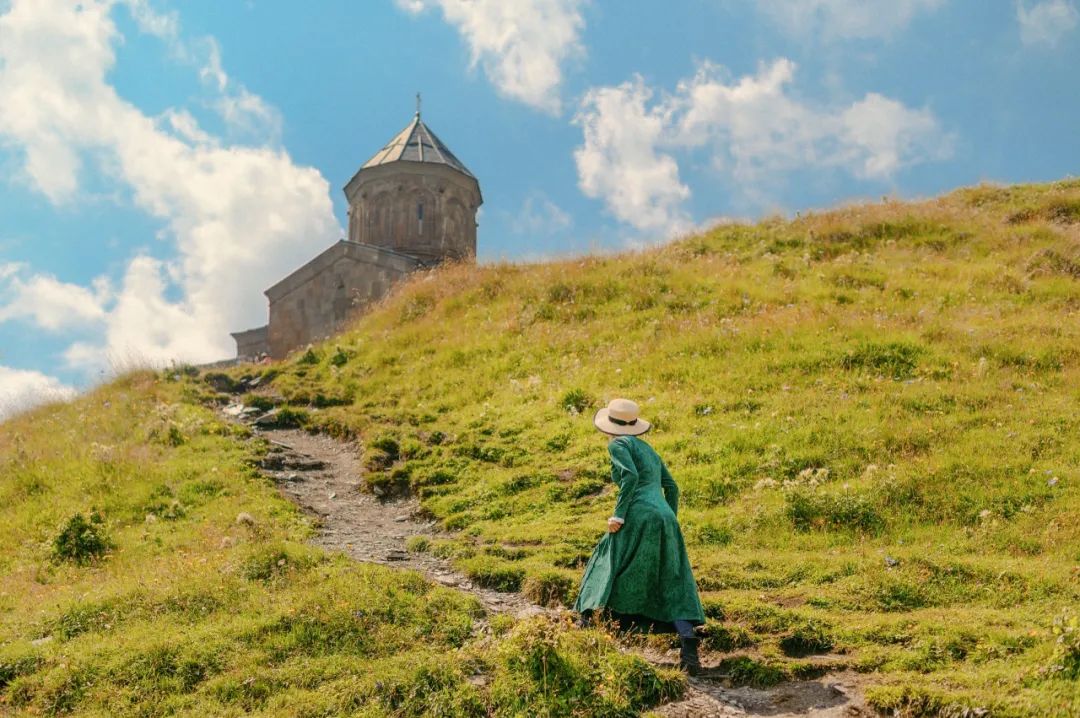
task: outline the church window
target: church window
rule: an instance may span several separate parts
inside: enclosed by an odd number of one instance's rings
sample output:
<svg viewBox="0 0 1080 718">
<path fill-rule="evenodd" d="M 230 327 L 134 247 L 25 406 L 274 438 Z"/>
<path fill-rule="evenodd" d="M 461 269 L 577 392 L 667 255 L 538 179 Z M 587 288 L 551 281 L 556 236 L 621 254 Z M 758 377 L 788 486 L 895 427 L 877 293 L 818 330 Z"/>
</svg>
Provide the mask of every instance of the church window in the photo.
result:
<svg viewBox="0 0 1080 718">
<path fill-rule="evenodd" d="M 422 203 L 417 205 L 418 230 L 418 234 L 423 234 L 423 221 L 424 217 L 423 213 L 424 207 Z"/>
</svg>

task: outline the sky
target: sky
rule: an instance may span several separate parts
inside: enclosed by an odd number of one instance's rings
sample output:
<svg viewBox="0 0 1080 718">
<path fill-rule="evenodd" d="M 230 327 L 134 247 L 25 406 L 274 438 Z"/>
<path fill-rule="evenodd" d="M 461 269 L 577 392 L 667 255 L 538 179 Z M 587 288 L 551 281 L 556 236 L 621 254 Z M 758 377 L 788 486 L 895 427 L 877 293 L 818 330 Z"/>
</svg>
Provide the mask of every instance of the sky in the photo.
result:
<svg viewBox="0 0 1080 718">
<path fill-rule="evenodd" d="M 1049 181 L 1075 174 L 1080 163 L 1080 81 L 1080 0 L 489 0 L 329 0 L 300 4 L 283 0 L 0 0 L 0 418 L 38 402 L 66 398 L 129 367 L 224 359 L 236 353 L 229 332 L 265 324 L 267 288 L 343 236 L 347 221 L 343 186 L 359 167 L 412 119 L 419 91 L 425 121 L 479 179 L 484 197 L 478 234 L 479 262 L 523 261 L 652 245 L 722 221 L 798 212 L 862 200 L 926 197 L 974 183 Z"/>
</svg>

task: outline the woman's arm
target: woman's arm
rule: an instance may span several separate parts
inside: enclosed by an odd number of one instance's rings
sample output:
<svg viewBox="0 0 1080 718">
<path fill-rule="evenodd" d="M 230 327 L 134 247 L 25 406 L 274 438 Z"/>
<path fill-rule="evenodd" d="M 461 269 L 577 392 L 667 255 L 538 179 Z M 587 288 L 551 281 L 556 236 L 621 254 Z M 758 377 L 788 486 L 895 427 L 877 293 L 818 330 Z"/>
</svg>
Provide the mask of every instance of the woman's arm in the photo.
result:
<svg viewBox="0 0 1080 718">
<path fill-rule="evenodd" d="M 661 484 L 664 492 L 665 498 L 673 513 L 677 515 L 678 509 L 679 491 L 678 487 L 663 461 L 661 459 L 661 465 L 660 469 L 661 475 Z"/>
<path fill-rule="evenodd" d="M 612 477 L 619 486 L 619 492 L 612 518 L 624 523 L 626 519 L 626 515 L 639 479 L 638 473 L 628 446 L 619 440 L 609 442 L 608 448 L 612 463 Z"/>
</svg>

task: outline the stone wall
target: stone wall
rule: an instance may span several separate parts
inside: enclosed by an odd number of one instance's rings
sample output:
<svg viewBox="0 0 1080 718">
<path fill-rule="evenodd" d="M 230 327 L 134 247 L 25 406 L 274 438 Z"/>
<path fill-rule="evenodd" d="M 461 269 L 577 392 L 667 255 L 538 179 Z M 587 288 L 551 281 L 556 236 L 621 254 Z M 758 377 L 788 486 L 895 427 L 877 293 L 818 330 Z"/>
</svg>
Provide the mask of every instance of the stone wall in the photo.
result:
<svg viewBox="0 0 1080 718">
<path fill-rule="evenodd" d="M 344 241 L 340 241 L 266 292 L 270 305 L 269 313 L 268 340 L 271 358 L 283 358 L 291 351 L 333 335 L 355 314 L 386 295 L 393 284 L 423 265 L 417 259 L 380 248 Z"/>
<path fill-rule="evenodd" d="M 237 358 L 245 360 L 254 360 L 264 353 L 269 353 L 268 332 L 268 327 L 264 326 L 231 334 L 237 344 Z"/>
<path fill-rule="evenodd" d="M 344 190 L 349 201 L 349 241 L 383 247 L 418 258 L 426 264 L 434 264 L 447 259 L 466 260 L 476 258 L 476 212 L 482 200 L 476 180 L 448 167 L 421 163 L 398 162 L 388 165 L 363 169 Z"/>
</svg>

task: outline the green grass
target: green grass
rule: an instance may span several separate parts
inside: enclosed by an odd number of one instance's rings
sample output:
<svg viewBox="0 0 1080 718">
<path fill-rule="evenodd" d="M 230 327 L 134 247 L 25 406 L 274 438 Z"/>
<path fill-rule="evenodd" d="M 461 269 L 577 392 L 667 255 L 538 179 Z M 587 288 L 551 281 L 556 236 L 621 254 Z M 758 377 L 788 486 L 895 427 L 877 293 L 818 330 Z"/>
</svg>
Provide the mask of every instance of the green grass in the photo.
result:
<svg viewBox="0 0 1080 718">
<path fill-rule="evenodd" d="M 1079 710 L 1077 682 L 1056 670 L 1054 622 L 1080 600 L 1080 322 L 1079 181 L 1044 185 L 971 188 L 923 204 L 881 203 L 754 225 L 723 226 L 658 249 L 545 264 L 450 267 L 409 284 L 333 341 L 275 366 L 271 391 L 307 414 L 303 425 L 364 442 L 369 486 L 412 489 L 455 538 L 429 546 L 487 586 L 530 589 L 547 602 L 574 600 L 553 578 L 578 576 L 613 504 L 603 439 L 591 428 L 590 414 L 615 395 L 635 398 L 656 427 L 650 437 L 684 490 L 681 518 L 718 645 L 747 645 L 774 675 L 792 675 L 812 651 L 830 650 L 867 675 L 875 705 L 909 715 L 957 712 L 964 706 L 993 708 L 995 715 L 1064 715 Z M 344 398 L 340 404 L 316 403 L 318 396 Z"/>
<path fill-rule="evenodd" d="M 594 631 L 577 631 L 554 621 L 502 622 L 499 636 L 484 635 L 480 603 L 466 594 L 433 585 L 416 574 L 359 563 L 309 547 L 312 525 L 253 468 L 264 445 L 246 440 L 248 431 L 223 423 L 198 404 L 189 384 L 137 373 L 70 404 L 45 408 L 0 426 L 0 713 L 7 715 L 125 715 L 406 716 L 569 715 L 571 706 L 595 715 L 628 716 L 682 692 L 684 679 L 617 650 L 610 636 Z"/>
<path fill-rule="evenodd" d="M 263 373 L 262 401 L 285 402 L 287 422 L 362 441 L 367 485 L 382 493 L 410 489 L 454 537 L 409 546 L 448 558 L 480 584 L 523 591 L 548 604 L 572 602 L 578 577 L 614 503 L 603 438 L 591 428 L 590 414 L 616 395 L 635 398 L 656 427 L 650 437 L 684 490 L 680 515 L 709 619 L 705 643 L 741 681 L 761 685 L 814 674 L 819 652 L 864 673 L 872 705 L 896 715 L 961 715 L 966 708 L 990 708 L 995 716 L 1066 716 L 1080 712 L 1074 606 L 1080 604 L 1080 221 L 1080 181 L 1047 185 L 971 188 L 921 204 L 882 203 L 754 225 L 724 226 L 654 250 L 544 264 L 447 267 L 407 284 L 342 335 L 269 368 L 242 368 L 207 380 L 183 374 L 174 385 L 117 384 L 70 407 L 44 410 L 0 428 L 3 466 L 1 544 L 4 701 L 29 713 L 63 709 L 108 712 L 127 699 L 141 711 L 294 714 L 421 714 L 436 703 L 468 711 L 560 715 L 579 705 L 597 715 L 628 715 L 676 689 L 671 679 L 615 653 L 603 635 L 532 623 L 500 628 L 489 640 L 474 636 L 475 603 L 406 575 L 357 567 L 304 547 L 310 526 L 249 469 L 251 448 L 201 408 L 244 374 Z M 53 559 L 52 542 L 72 514 L 100 511 L 109 553 L 85 566 Z M 365 644 L 326 595 L 385 608 L 364 619 L 380 640 Z M 169 637 L 179 653 L 124 662 Z M 256 517 L 253 529 L 234 525 L 240 510 Z M 426 610 L 447 616 L 448 624 L 425 622 Z M 391 677 L 378 684 L 365 677 L 376 670 Z M 314 653 L 331 636 L 333 654 Z"/>
</svg>

